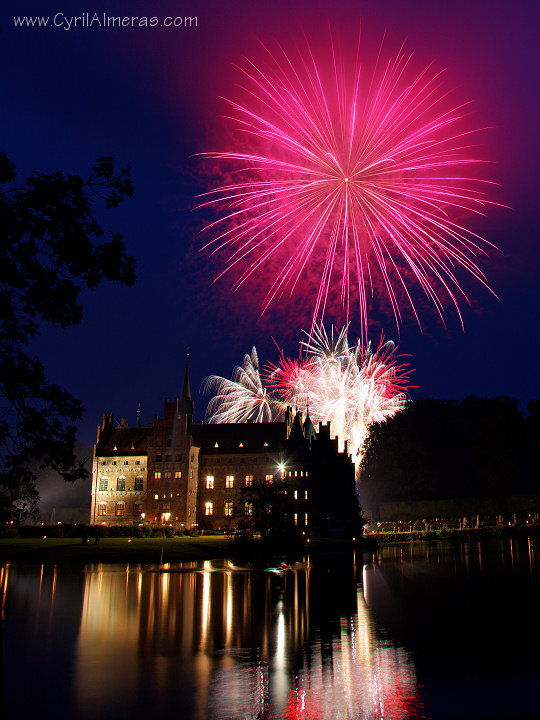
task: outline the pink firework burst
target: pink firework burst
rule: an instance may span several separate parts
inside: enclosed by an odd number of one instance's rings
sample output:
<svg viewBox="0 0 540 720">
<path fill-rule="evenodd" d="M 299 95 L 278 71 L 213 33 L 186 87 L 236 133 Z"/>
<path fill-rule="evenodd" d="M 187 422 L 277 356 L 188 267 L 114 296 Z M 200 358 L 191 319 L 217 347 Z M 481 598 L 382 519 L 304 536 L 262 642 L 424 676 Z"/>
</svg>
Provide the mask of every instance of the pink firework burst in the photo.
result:
<svg viewBox="0 0 540 720">
<path fill-rule="evenodd" d="M 228 100 L 230 122 L 237 133 L 238 149 L 203 154 L 234 168 L 228 182 L 204 194 L 201 207 L 214 206 L 221 217 L 204 229 L 213 236 L 206 246 L 225 255 L 224 273 L 235 273 L 235 288 L 254 278 L 266 287 L 262 311 L 286 291 L 292 294 L 302 286 L 315 284 L 312 327 L 321 322 L 329 306 L 338 298 L 347 322 L 357 304 L 363 333 L 367 337 L 368 307 L 375 292 L 382 288 L 399 326 L 402 304 L 410 306 L 419 323 L 413 287 L 420 288 L 442 319 L 446 303 L 454 306 L 461 320 L 460 302 L 468 300 L 458 277 L 464 270 L 488 288 L 486 279 L 476 260 L 491 244 L 462 224 L 461 218 L 469 213 L 482 214 L 490 201 L 484 191 L 487 182 L 470 173 L 482 162 L 471 154 L 472 131 L 464 129 L 465 106 L 452 104 L 443 86 L 442 74 L 429 67 L 413 75 L 410 55 L 402 51 L 385 62 L 379 59 L 370 72 L 360 65 L 359 51 L 353 64 L 344 64 L 332 47 L 325 61 L 316 59 L 309 48 L 290 57 L 282 50 L 268 52 L 264 68 L 247 60 L 241 70 L 244 80 L 240 100 Z"/>
<path fill-rule="evenodd" d="M 410 387 L 410 377 L 412 370 L 400 363 L 395 344 L 384 340 L 382 334 L 377 348 L 359 339 L 352 345 L 348 344 L 348 327 L 327 333 L 323 326 L 316 326 L 303 344 L 298 360 L 291 360 L 282 354 L 278 364 L 268 366 L 265 376 L 270 389 L 277 391 L 283 406 L 294 405 L 304 412 L 308 411 L 315 422 L 330 422 L 332 433 L 338 437 L 342 449 L 346 441 L 357 467 L 361 458 L 362 448 L 370 426 L 376 422 L 383 422 L 401 410 L 406 404 Z"/>
</svg>

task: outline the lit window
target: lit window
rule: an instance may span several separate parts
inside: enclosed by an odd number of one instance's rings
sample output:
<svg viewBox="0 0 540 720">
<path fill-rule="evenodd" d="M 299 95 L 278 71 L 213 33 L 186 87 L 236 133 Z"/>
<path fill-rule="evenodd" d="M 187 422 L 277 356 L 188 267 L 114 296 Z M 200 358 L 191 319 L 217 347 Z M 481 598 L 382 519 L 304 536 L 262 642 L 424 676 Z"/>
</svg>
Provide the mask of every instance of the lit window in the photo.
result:
<svg viewBox="0 0 540 720">
<path fill-rule="evenodd" d="M 245 508 L 246 514 L 251 515 L 253 511 L 253 504 L 250 502 L 246 502 L 245 504 Z"/>
<path fill-rule="evenodd" d="M 181 471 L 175 471 L 174 476 L 175 479 L 181 479 L 182 475 Z"/>
<path fill-rule="evenodd" d="M 294 515 L 294 524 L 297 525 L 298 523 L 298 516 L 296 512 Z"/>
<path fill-rule="evenodd" d="M 159 499 L 159 495 L 157 494 L 155 494 L 154 497 L 155 500 L 158 500 Z"/>
<path fill-rule="evenodd" d="M 245 478 L 245 483 L 246 487 L 251 487 L 253 483 L 253 475 L 246 475 Z"/>
<path fill-rule="evenodd" d="M 308 490 L 305 490 L 305 500 L 309 499 L 308 498 Z"/>
<path fill-rule="evenodd" d="M 213 503 L 211 502 L 206 502 L 205 505 L 205 514 L 206 516 L 210 516 L 213 515 Z"/>
<path fill-rule="evenodd" d="M 225 502 L 225 516 L 232 516 L 233 512 L 233 503 L 231 502 Z"/>
<path fill-rule="evenodd" d="M 157 471 L 155 472 L 154 473 L 154 479 L 161 479 L 161 472 Z"/>
<path fill-rule="evenodd" d="M 308 523 L 308 513 L 305 513 L 305 523 L 304 523 L 307 527 Z"/>
<path fill-rule="evenodd" d="M 142 507 L 143 509 L 142 503 L 134 503 L 133 510 L 134 517 L 135 516 L 141 516 L 142 512 Z"/>
<path fill-rule="evenodd" d="M 298 498 L 298 491 L 296 490 L 294 490 L 294 499 L 297 500 Z"/>
<path fill-rule="evenodd" d="M 138 476 L 136 477 L 135 478 L 135 482 L 134 489 L 137 491 L 142 491 L 144 488 L 144 480 L 142 476 Z"/>
<path fill-rule="evenodd" d="M 219 445 L 217 441 L 216 442 L 214 446 L 215 448 L 219 448 Z"/>
<path fill-rule="evenodd" d="M 169 471 L 165 472 L 164 473 L 164 479 L 170 479 L 171 477 L 171 472 Z"/>
<path fill-rule="evenodd" d="M 98 515 L 100 516 L 104 516 L 106 515 L 107 507 L 106 503 L 100 503 L 98 507 Z"/>
<path fill-rule="evenodd" d="M 239 447 L 243 447 L 243 443 L 241 441 L 239 444 Z"/>
<path fill-rule="evenodd" d="M 300 473 L 300 474 L 302 478 L 304 474 L 302 470 Z"/>
<path fill-rule="evenodd" d="M 126 479 L 124 476 L 120 476 L 117 480 L 117 491 L 125 491 Z"/>
<path fill-rule="evenodd" d="M 295 472 L 294 476 L 297 477 L 298 475 L 298 471 L 295 471 Z"/>
<path fill-rule="evenodd" d="M 264 447 L 268 447 L 268 443 L 266 441 L 264 444 Z"/>
<path fill-rule="evenodd" d="M 116 503 L 115 514 L 118 517 L 124 516 L 124 503 Z"/>
<path fill-rule="evenodd" d="M 267 483 L 272 483 L 273 481 L 273 475 L 271 474 L 266 474 L 265 479 Z"/>
<path fill-rule="evenodd" d="M 229 489 L 233 488 L 234 484 L 234 476 L 232 475 L 227 475 L 226 477 L 226 481 L 225 485 L 227 489 Z"/>
<path fill-rule="evenodd" d="M 100 480 L 99 490 L 102 491 L 107 491 L 108 489 L 108 478 L 106 477 L 101 477 Z"/>
<path fill-rule="evenodd" d="M 206 481 L 206 488 L 209 489 L 213 489 L 214 487 L 214 476 L 208 475 L 207 474 Z"/>
</svg>

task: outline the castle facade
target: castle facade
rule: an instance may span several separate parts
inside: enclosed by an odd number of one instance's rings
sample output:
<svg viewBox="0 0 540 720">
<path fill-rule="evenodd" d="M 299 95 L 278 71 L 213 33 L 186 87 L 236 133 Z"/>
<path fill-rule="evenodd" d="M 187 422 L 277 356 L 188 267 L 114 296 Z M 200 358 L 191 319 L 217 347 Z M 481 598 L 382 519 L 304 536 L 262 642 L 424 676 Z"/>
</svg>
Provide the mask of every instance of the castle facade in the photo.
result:
<svg viewBox="0 0 540 720">
<path fill-rule="evenodd" d="M 291 522 L 300 531 L 307 534 L 351 527 L 359 510 L 355 490 L 354 466 L 347 452 L 339 452 L 337 440 L 330 437 L 330 425 L 320 424 L 317 431 L 309 418 L 288 407 L 281 422 L 267 423 L 209 424 L 193 423 L 194 404 L 191 398 L 188 367 L 186 369 L 181 399 L 165 400 L 162 419 L 157 416 L 146 426 L 131 426 L 123 419 L 117 426 L 111 413 L 104 414 L 94 449 L 92 481 L 91 523 L 106 525 L 144 523 L 169 525 L 178 530 L 222 530 L 234 527 L 238 521 L 238 508 L 248 489 L 280 480 L 288 501 Z"/>
</svg>

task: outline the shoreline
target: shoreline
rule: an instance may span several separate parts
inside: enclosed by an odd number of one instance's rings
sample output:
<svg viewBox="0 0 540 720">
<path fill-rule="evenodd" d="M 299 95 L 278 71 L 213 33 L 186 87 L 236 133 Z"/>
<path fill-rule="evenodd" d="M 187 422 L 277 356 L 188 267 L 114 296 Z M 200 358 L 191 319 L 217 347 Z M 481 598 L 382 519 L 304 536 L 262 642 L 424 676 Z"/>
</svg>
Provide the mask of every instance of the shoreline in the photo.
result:
<svg viewBox="0 0 540 720">
<path fill-rule="evenodd" d="M 0 538 L 0 563 L 34 564 L 38 563 L 83 565 L 88 564 L 118 563 L 162 565 L 167 563 L 192 562 L 228 558 L 241 558 L 248 561 L 265 561 L 272 562 L 284 558 L 284 552 L 269 553 L 256 544 L 247 548 L 240 547 L 224 536 L 203 536 L 197 537 L 147 538 L 101 538 L 99 543 L 83 542 L 81 538 Z M 363 552 L 376 552 L 378 548 L 394 544 L 409 544 L 413 542 L 435 542 L 442 541 L 463 542 L 502 538 L 539 537 L 540 526 L 522 526 L 520 527 L 484 528 L 450 531 L 445 533 L 429 531 L 406 533 L 372 533 L 358 540 L 335 538 L 315 538 L 303 548 L 291 548 L 288 558 L 309 554 L 313 556 Z"/>
</svg>

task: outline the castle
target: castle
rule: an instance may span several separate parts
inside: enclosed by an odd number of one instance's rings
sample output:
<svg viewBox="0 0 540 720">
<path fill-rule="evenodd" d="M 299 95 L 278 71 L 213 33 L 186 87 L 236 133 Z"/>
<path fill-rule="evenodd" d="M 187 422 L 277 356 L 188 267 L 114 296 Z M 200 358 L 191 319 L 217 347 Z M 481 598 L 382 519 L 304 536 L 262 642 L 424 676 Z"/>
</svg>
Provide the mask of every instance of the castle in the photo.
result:
<svg viewBox="0 0 540 720">
<path fill-rule="evenodd" d="M 246 489 L 280 479 L 289 503 L 291 524 L 305 534 L 351 529 L 358 516 L 354 466 L 347 451 L 339 453 L 337 439 L 330 438 L 330 424 L 320 424 L 317 431 L 309 418 L 288 407 L 281 422 L 265 423 L 209 424 L 193 423 L 194 404 L 191 395 L 188 365 L 180 399 L 165 400 L 163 418 L 156 417 L 146 426 L 137 425 L 130 427 L 125 419 L 116 427 L 112 413 L 104 413 L 94 449 L 92 474 L 91 523 L 106 525 L 144 523 L 169 525 L 178 530 L 221 530 L 236 526 L 236 511 Z"/>
</svg>

